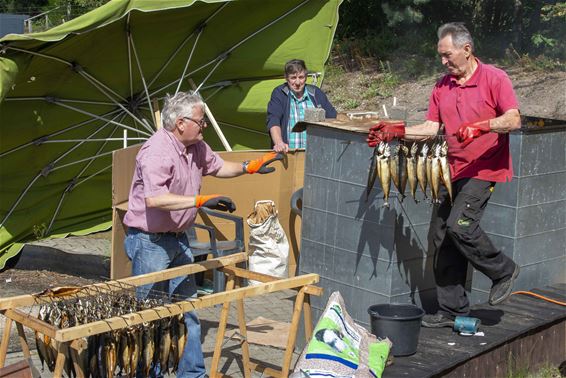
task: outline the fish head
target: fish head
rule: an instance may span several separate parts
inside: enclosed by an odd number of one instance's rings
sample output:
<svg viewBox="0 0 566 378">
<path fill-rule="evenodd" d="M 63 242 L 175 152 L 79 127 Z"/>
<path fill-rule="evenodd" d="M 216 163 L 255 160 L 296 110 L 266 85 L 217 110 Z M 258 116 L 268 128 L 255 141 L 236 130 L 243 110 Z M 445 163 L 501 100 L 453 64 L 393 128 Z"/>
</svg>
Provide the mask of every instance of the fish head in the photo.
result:
<svg viewBox="0 0 566 378">
<path fill-rule="evenodd" d="M 383 157 L 386 158 L 387 158 L 391 156 L 391 148 L 389 144 L 385 144 L 384 152 L 383 153 Z"/>
<path fill-rule="evenodd" d="M 441 156 L 447 156 L 448 152 L 448 145 L 446 141 L 447 140 L 444 140 L 441 145 L 441 149 L 440 150 Z"/>
</svg>

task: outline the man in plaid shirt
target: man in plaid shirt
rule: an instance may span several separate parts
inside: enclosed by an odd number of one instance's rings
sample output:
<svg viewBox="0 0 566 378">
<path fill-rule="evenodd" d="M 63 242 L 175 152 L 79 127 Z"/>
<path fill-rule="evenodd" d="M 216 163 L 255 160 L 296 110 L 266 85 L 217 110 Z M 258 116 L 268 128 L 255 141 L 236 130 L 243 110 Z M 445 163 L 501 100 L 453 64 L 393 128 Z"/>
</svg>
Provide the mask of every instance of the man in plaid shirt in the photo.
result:
<svg viewBox="0 0 566 378">
<path fill-rule="evenodd" d="M 293 126 L 298 122 L 304 120 L 305 109 L 308 108 L 320 107 L 324 109 L 326 118 L 336 118 L 337 112 L 328 99 L 324 92 L 314 85 L 306 84 L 306 81 L 308 72 L 304 60 L 294 59 L 285 64 L 285 76 L 286 82 L 280 85 L 273 90 L 267 111 L 267 127 L 270 133 L 272 144 L 274 151 L 286 153 L 289 149 L 306 148 L 306 131 L 295 133 L 291 131 Z"/>
</svg>

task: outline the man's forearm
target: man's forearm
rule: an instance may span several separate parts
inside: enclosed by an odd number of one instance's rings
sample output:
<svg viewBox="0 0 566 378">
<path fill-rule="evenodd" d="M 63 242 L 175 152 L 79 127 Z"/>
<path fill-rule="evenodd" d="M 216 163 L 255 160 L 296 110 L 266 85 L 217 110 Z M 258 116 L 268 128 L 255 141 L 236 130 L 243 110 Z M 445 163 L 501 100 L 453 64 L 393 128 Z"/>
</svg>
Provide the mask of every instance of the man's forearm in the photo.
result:
<svg viewBox="0 0 566 378">
<path fill-rule="evenodd" d="M 280 126 L 272 126 L 269 130 L 271 138 L 274 144 L 282 143 L 283 142 L 282 135 L 282 131 Z"/>
<path fill-rule="evenodd" d="M 195 196 L 187 196 L 170 193 L 165 194 L 160 195 L 153 197 L 149 197 L 145 199 L 146 206 L 150 208 L 156 208 L 166 210 L 180 210 L 195 207 Z"/>
<path fill-rule="evenodd" d="M 405 131 L 405 135 L 402 139 L 411 140 L 422 140 L 427 139 L 436 135 L 437 135 L 439 127 L 439 123 L 431 121 L 425 121 L 424 123 L 417 125 L 406 127 Z"/>
<path fill-rule="evenodd" d="M 521 127 L 521 123 L 520 114 L 517 109 L 511 109 L 500 116 L 496 118 L 490 120 L 489 124 L 492 131 L 500 133 L 506 133 L 513 130 L 517 129 Z"/>
</svg>

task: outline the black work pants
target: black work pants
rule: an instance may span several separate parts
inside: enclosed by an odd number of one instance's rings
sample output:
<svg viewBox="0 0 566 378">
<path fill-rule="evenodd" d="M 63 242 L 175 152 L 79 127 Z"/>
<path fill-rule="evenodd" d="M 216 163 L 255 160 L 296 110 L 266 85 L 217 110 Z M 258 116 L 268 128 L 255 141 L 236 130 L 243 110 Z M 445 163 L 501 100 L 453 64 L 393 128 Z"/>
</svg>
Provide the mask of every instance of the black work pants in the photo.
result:
<svg viewBox="0 0 566 378">
<path fill-rule="evenodd" d="M 513 274 L 515 263 L 495 247 L 480 226 L 480 221 L 494 187 L 494 183 L 475 179 L 465 178 L 452 183 L 453 189 L 453 204 L 451 205 L 446 188 L 442 187 L 439 195 L 440 203 L 434 206 L 429 232 L 429 245 L 435 257 L 434 268 L 438 300 L 441 311 L 452 315 L 469 315 L 469 301 L 466 294 L 465 286 L 468 263 L 494 281 Z"/>
</svg>

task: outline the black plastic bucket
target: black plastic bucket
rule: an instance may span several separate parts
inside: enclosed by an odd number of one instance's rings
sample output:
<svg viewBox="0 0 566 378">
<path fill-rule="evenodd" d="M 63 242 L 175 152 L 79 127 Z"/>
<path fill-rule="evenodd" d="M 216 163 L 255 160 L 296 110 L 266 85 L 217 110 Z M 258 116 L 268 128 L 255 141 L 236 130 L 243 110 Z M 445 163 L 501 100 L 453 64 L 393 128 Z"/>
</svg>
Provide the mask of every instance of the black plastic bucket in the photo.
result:
<svg viewBox="0 0 566 378">
<path fill-rule="evenodd" d="M 395 356 L 406 356 L 416 353 L 422 318 L 425 313 L 422 309 L 415 305 L 409 304 L 377 304 L 369 307 L 368 312 L 370 316 L 371 327 L 371 331 L 376 337 L 383 338 L 388 337 L 392 343 L 391 355 Z"/>
</svg>

